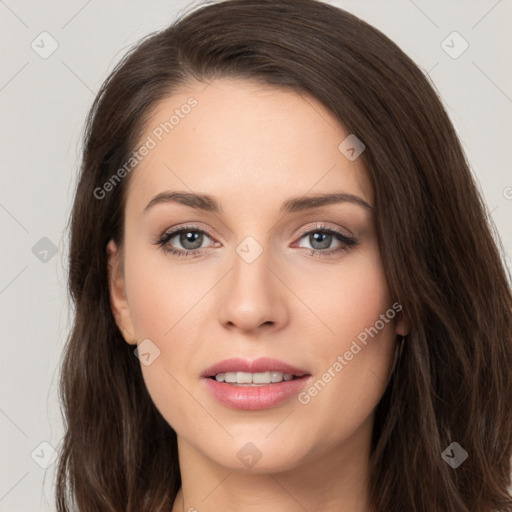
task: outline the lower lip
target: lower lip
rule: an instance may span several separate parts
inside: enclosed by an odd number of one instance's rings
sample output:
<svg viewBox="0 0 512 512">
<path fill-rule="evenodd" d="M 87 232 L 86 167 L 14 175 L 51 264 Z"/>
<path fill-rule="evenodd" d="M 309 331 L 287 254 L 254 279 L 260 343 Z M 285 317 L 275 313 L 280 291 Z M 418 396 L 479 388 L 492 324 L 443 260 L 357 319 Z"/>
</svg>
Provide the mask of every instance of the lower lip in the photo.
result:
<svg viewBox="0 0 512 512">
<path fill-rule="evenodd" d="M 202 379 L 210 392 L 219 402 L 231 408 L 247 410 L 259 410 L 275 407 L 285 402 L 302 390 L 311 376 L 304 376 L 299 378 L 266 385 L 251 386 L 235 385 L 228 383 L 215 381 L 215 379 L 207 378 Z"/>
</svg>

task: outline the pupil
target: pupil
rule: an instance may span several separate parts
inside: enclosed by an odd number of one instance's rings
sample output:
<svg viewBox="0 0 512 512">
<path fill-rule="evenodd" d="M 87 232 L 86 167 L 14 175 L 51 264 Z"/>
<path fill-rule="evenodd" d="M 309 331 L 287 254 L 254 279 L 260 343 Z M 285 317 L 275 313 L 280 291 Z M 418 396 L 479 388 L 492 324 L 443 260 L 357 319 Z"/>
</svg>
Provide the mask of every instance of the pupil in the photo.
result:
<svg viewBox="0 0 512 512">
<path fill-rule="evenodd" d="M 316 249 L 325 249 L 329 247 L 330 245 L 332 235 L 331 235 L 327 233 L 315 233 L 311 235 L 310 236 L 310 242 L 313 248 Z M 320 237 L 320 246 L 315 247 L 314 243 L 318 242 Z"/>
<path fill-rule="evenodd" d="M 202 233 L 194 232 L 183 232 L 180 237 L 180 242 L 185 249 L 190 250 L 196 249 L 202 246 Z M 187 245 L 190 242 L 192 246 Z"/>
</svg>

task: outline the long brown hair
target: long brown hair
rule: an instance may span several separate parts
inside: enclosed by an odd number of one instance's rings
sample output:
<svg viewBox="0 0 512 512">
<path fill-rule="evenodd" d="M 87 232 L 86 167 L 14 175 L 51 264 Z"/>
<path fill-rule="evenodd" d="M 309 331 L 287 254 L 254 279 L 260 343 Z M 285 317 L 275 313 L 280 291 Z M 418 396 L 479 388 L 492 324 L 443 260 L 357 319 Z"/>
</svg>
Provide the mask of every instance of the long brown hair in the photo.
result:
<svg viewBox="0 0 512 512">
<path fill-rule="evenodd" d="M 155 104 L 192 80 L 208 81 L 224 77 L 240 78 L 291 89 L 315 98 L 328 108 L 346 129 L 365 143 L 363 159 L 374 190 L 378 241 L 391 295 L 399 301 L 411 330 L 387 388 L 376 410 L 371 452 L 370 499 L 378 512 L 415 512 L 512 511 L 512 499 L 509 492 L 512 449 L 512 295 L 499 242 L 456 135 L 441 102 L 421 70 L 385 35 L 356 17 L 336 7 L 314 0 L 229 0 L 198 7 L 167 28 L 143 39 L 122 59 L 103 84 L 91 108 L 85 128 L 83 156 L 70 227 L 69 286 L 75 317 L 62 362 L 60 387 L 66 428 L 59 460 L 56 499 L 58 510 L 152 512 L 170 510 L 181 484 L 175 432 L 156 409 L 144 385 L 139 362 L 117 328 L 110 307 L 107 274 L 106 245 L 111 238 L 122 245 L 125 195 L 130 174 L 100 199 L 95 194 L 127 160 L 136 147 L 149 111 Z M 442 452 L 455 441 L 469 454 L 456 470 L 443 460 Z"/>
</svg>

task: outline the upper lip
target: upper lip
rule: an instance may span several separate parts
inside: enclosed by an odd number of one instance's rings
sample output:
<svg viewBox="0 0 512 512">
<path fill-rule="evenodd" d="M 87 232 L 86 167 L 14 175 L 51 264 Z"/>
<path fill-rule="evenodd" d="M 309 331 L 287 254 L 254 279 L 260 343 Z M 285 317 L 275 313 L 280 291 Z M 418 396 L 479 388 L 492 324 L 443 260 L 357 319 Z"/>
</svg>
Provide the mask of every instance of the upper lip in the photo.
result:
<svg viewBox="0 0 512 512">
<path fill-rule="evenodd" d="M 299 377 L 309 375 L 307 371 L 276 359 L 264 357 L 253 360 L 248 360 L 237 357 L 226 359 L 214 364 L 206 369 L 201 373 L 201 377 L 211 377 L 220 373 L 233 372 L 241 372 L 256 373 L 270 371 L 275 371 L 290 374 Z"/>
</svg>

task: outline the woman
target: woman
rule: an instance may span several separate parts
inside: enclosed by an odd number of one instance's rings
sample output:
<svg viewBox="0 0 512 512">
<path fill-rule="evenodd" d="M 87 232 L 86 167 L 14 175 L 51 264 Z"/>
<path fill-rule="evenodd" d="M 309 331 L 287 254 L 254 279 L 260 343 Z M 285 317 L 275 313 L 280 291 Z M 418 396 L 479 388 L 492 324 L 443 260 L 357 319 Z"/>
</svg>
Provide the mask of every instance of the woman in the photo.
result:
<svg viewBox="0 0 512 512">
<path fill-rule="evenodd" d="M 384 34 L 341 9 L 313 0 L 231 0 L 202 7 L 139 43 L 119 64 L 101 88 L 88 118 L 81 172 L 72 213 L 69 288 L 77 310 L 62 369 L 61 388 L 66 424 L 57 483 L 57 510 L 104 511 L 255 511 L 511 511 L 512 501 L 509 491 L 512 453 L 511 316 L 512 297 L 504 266 L 459 141 L 440 101 L 419 68 Z"/>
</svg>

